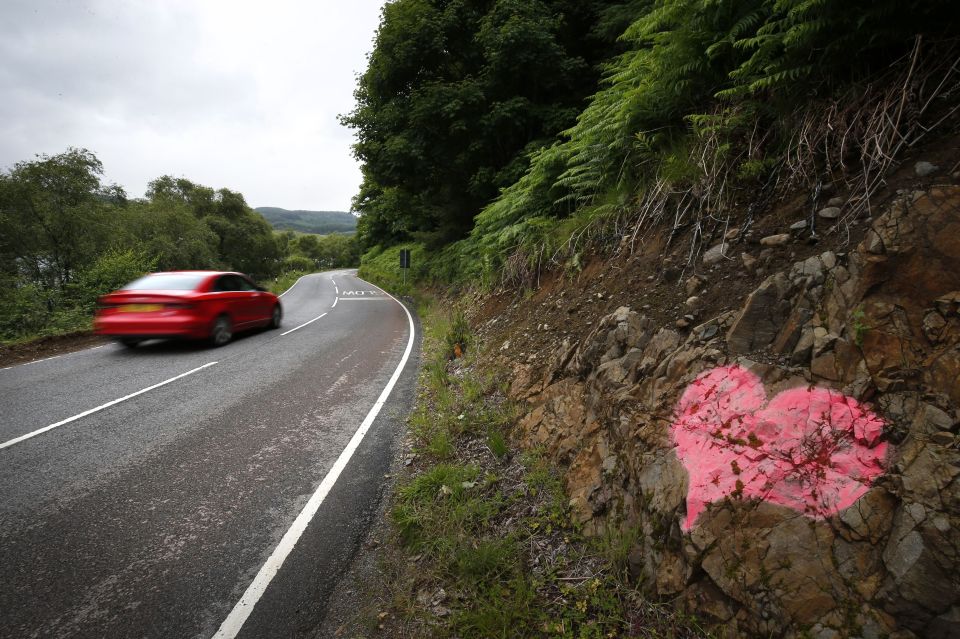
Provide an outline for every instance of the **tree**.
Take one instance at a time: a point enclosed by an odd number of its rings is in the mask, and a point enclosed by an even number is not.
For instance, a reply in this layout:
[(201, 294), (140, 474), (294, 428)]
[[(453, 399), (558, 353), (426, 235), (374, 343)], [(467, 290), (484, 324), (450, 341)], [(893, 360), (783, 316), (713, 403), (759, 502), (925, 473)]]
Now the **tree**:
[(237, 270), (259, 277), (273, 276), (279, 270), (282, 254), (272, 229), (263, 217), (248, 206), (242, 194), (223, 188), (217, 190), (197, 184), (185, 179), (163, 176), (151, 182), (147, 192), (148, 201), (152, 209), (171, 211), (178, 208), (191, 211), (194, 217), (212, 236), (197, 228), (190, 236), (195, 240), (192, 255), (205, 264), (191, 267), (209, 266), (206, 253), (201, 245), (206, 243), (208, 237), (214, 237), (214, 265)]
[(47, 288), (58, 288), (70, 282), (77, 271), (88, 263), (110, 243), (112, 227), (110, 221), (112, 207), (121, 206), (127, 201), (121, 187), (101, 184), (102, 164), (92, 153), (84, 149), (72, 149), (54, 156), (40, 155), (36, 160), (17, 163), (8, 174), (0, 175), (0, 253), (7, 272), (22, 270), (34, 281)]
[(356, 90), (357, 108), (341, 121), (357, 130), (356, 156), (364, 163), (364, 182), (353, 206), (362, 214), (359, 233), (365, 245), (415, 236), (437, 246), (462, 237), (471, 230), (475, 215), (526, 170), (529, 152), (551, 142), (557, 134), (574, 123), (582, 101), (594, 88), (603, 44), (591, 35), (598, 9), (607, 3), (566, 0), (400, 0), (386, 5), (371, 61)]

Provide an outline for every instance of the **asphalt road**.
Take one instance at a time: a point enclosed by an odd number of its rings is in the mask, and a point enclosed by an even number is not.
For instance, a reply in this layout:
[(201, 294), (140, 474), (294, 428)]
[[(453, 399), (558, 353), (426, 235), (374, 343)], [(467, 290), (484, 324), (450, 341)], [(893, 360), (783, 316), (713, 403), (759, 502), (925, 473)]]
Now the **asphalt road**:
[[(308, 637), (323, 618), (325, 602), (355, 552), (377, 506), (395, 435), (412, 400), (417, 347), (411, 318), (399, 303), (346, 271), (306, 276), (283, 297), (285, 315), (282, 329), (245, 334), (218, 350), (197, 344), (150, 342), (132, 350), (114, 344), (0, 371), (0, 637)], [(374, 420), (372, 410), (386, 400)]]

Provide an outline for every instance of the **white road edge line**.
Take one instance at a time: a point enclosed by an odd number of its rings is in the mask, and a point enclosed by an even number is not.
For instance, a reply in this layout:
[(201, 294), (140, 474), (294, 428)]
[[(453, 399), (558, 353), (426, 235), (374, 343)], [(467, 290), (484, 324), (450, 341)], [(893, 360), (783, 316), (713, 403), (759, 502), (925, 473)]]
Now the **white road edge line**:
[[(15, 368), (46, 362), (52, 360), (65, 356), (63, 355), (59, 355), (32, 361), (7, 367), (0, 369), (1, 370), (9, 370)], [(87, 350), (93, 350), (91, 349), (84, 349)]]
[(409, 311), (401, 302), (390, 296), (402, 307), (408, 318), (410, 333), (406, 349), (396, 369), (375, 404), (370, 410), (349, 442), (307, 503), (283, 537), (280, 542), (220, 627), (212, 639), (235, 639), (247, 619), (290, 553), (326, 498), (387, 400), (407, 363), (415, 342), (415, 326)]
[(0, 371), (9, 370), (43, 362), (46, 362), (55, 359), (86, 352), (103, 348), (110, 345), (108, 344), (104, 344), (100, 346), (91, 347), (67, 353), (38, 360), (35, 360), (2, 368), (0, 368)]
[(337, 307), (336, 306), (339, 300), (338, 296), (337, 298), (335, 298), (333, 305), (332, 304), (331, 308)]
[(310, 274), (309, 274), (302, 276), (292, 285), (282, 293), (278, 295), (278, 297), (282, 297), (296, 286), (302, 280)]
[(0, 444), (0, 449), (6, 448), (56, 428), (75, 421), (150, 391), (161, 387), (217, 364), (219, 362), (211, 362), (204, 365), (156, 384), (144, 389), (106, 403), (45, 427), (23, 435)]
[(327, 315), (325, 312), (324, 314), (312, 319), (305, 323), (292, 329), (281, 334), (281, 336), (285, 336), (310, 324), (320, 319), (321, 319)]

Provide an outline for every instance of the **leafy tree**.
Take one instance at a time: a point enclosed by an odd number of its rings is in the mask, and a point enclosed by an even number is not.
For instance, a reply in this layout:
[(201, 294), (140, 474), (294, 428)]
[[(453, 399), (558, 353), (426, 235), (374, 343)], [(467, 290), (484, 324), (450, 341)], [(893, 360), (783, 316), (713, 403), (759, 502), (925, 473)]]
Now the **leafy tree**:
[(283, 271), (304, 272), (310, 272), (316, 269), (315, 261), (303, 255), (296, 254), (287, 256), (283, 262)]
[(75, 281), (67, 288), (66, 293), (73, 305), (92, 312), (94, 301), (100, 296), (106, 294), (157, 268), (157, 257), (152, 257), (144, 251), (133, 249), (112, 249), (100, 255), (90, 266), (79, 273)]
[[(239, 270), (257, 277), (266, 277), (277, 273), (282, 255), (272, 229), (263, 217), (248, 206), (242, 194), (226, 189), (214, 190), (182, 178), (163, 176), (150, 183), (147, 193), (148, 208), (169, 214), (175, 210), (190, 210), (197, 221), (201, 222), (211, 235), (198, 228), (191, 235), (194, 240), (191, 246), (185, 247), (186, 255), (202, 262), (190, 268), (210, 267), (214, 265)], [(205, 246), (214, 237), (214, 264), (210, 264)]]
[(152, 202), (142, 201), (132, 202), (127, 210), (124, 230), (130, 237), (130, 244), (139, 246), (147, 254), (155, 258), (157, 270), (207, 269), (216, 267), (220, 262), (218, 254), (219, 238), (202, 219), (198, 219), (187, 204), (174, 200), (163, 199)]
[(43, 288), (58, 288), (70, 282), (78, 270), (90, 262), (96, 254), (109, 244), (111, 236), (110, 212), (112, 207), (122, 206), (126, 199), (121, 187), (101, 184), (102, 163), (88, 150), (71, 148), (64, 153), (52, 156), (42, 155), (35, 160), (17, 163), (9, 173), (0, 175), (0, 252), (3, 264), (8, 273), (22, 271)]
[(525, 172), (528, 152), (550, 142), (556, 134), (573, 123), (581, 101), (594, 87), (601, 43), (590, 34), (600, 3), (565, 0), (400, 0), (386, 5), (373, 54), (356, 92), (357, 108), (342, 121), (357, 130), (355, 153), (364, 163), (364, 181), (353, 207), (362, 213), (358, 231), (364, 245), (416, 236), (436, 245), (462, 237), (472, 228), (475, 214)]
[[(309, 259), (312, 269), (325, 269), (355, 266), (359, 264), (359, 246), (355, 236), (336, 234), (330, 234), (325, 236), (311, 235), (302, 235), (297, 237), (290, 242), (290, 247), (292, 254), (285, 263), (290, 263), (291, 260), (302, 258)], [(304, 270), (302, 266), (303, 262), (296, 262), (301, 266), (294, 270)]]

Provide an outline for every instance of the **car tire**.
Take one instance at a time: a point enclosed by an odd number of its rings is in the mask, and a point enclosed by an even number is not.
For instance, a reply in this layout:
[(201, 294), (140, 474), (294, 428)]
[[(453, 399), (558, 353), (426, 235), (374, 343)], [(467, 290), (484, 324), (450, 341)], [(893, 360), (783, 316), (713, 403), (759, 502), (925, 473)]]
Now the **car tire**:
[(227, 315), (220, 315), (215, 319), (210, 335), (210, 343), (215, 347), (219, 347), (225, 345), (231, 340), (233, 335), (232, 323)]
[(269, 330), (277, 329), (281, 326), (282, 320), (282, 311), (281, 306), (277, 305), (273, 307), (271, 318), (267, 326)]
[(131, 349), (137, 347), (141, 343), (142, 339), (132, 338), (120, 338), (118, 341), (124, 346)]

